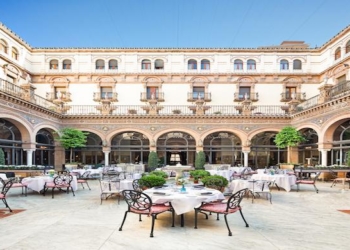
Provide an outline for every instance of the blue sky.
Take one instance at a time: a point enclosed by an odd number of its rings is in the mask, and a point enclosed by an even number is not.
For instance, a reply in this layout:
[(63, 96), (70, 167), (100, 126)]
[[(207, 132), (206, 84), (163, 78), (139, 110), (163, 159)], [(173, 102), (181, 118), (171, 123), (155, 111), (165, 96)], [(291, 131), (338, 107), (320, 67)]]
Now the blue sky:
[(312, 47), (320, 46), (326, 42), (350, 24), (350, 4), (348, 0), (55, 0), (0, 0), (0, 21), (34, 47), (97, 47), (180, 48), (206, 47), (223, 48), (255, 48), (260, 46), (277, 45), (286, 40), (303, 40)]

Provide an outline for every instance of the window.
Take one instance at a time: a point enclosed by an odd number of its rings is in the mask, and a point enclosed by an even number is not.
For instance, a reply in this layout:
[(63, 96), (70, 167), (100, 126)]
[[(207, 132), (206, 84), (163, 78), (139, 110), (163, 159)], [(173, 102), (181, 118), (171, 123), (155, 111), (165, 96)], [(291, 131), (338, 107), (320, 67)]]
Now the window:
[(8, 46), (5, 40), (1, 39), (0, 40), (0, 51), (2, 51), (7, 54), (8, 52)]
[(118, 61), (114, 59), (113, 59), (109, 61), (108, 66), (109, 64), (109, 69), (118, 69)]
[(346, 75), (343, 75), (341, 76), (336, 79), (337, 83), (338, 84), (346, 82)]
[(209, 60), (203, 59), (201, 62), (201, 70), (210, 70), (210, 64)]
[(192, 95), (193, 99), (204, 99), (205, 97), (205, 87), (193, 87), (193, 91)]
[(335, 52), (335, 60), (339, 59), (341, 56), (341, 51), (340, 47), (338, 47)]
[(51, 60), (50, 63), (50, 69), (58, 69), (58, 60)]
[(256, 64), (255, 60), (250, 59), (250, 60), (247, 61), (247, 69), (250, 70), (256, 70)]
[(158, 70), (163, 70), (164, 68), (164, 61), (160, 59), (156, 59), (158, 60), (155, 60), (155, 69)]
[(250, 92), (251, 88), (249, 87), (239, 87), (239, 98), (240, 100), (245, 99), (249, 99), (250, 97)]
[(151, 61), (147, 59), (143, 59), (145, 60), (142, 60), (141, 69), (144, 70), (151, 70)]
[(350, 40), (346, 43), (345, 52), (345, 53), (349, 53), (350, 51)]
[(280, 69), (283, 70), (289, 70), (289, 62), (286, 60), (284, 59), (280, 61)]
[(96, 61), (96, 69), (104, 69), (105, 67), (105, 62), (102, 60), (100, 59)]
[(293, 61), (293, 70), (301, 70), (302, 68), (302, 64), (301, 60), (296, 59), (296, 60)]
[(292, 99), (296, 98), (297, 88), (295, 87), (286, 87), (286, 94), (285, 99)]
[(197, 61), (193, 59), (190, 59), (188, 62), (188, 70), (197, 70)]
[(159, 97), (159, 91), (158, 87), (153, 87), (154, 86), (150, 87), (147, 87), (147, 99), (158, 99)]
[(15, 83), (15, 78), (9, 75), (6, 75), (6, 81), (7, 81), (13, 84)]
[(63, 69), (68, 69), (66, 70), (71, 69), (71, 60), (66, 59), (66, 60), (63, 61)]
[(239, 59), (236, 59), (234, 62), (234, 70), (243, 70), (243, 61)]
[(13, 47), (12, 50), (12, 58), (16, 60), (18, 60), (19, 56), (18, 50), (17, 49)]
[(101, 99), (111, 99), (113, 96), (113, 91), (111, 87), (101, 87), (101, 91), (100, 89), (101, 95)]

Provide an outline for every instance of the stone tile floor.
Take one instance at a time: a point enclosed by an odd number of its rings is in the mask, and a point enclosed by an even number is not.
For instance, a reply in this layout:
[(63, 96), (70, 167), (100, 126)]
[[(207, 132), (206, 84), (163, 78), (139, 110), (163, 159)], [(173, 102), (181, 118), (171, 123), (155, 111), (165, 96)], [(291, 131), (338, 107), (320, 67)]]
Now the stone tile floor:
[(90, 181), (91, 190), (79, 188), (75, 197), (64, 193), (56, 194), (53, 200), (50, 195), (45, 196), (29, 191), (27, 198), (20, 194), (20, 189), (10, 190), (7, 200), (12, 209), (25, 209), (27, 210), (0, 220), (0, 249), (46, 249), (93, 249), (126, 249), (130, 250), (165, 249), (174, 250), (189, 249), (193, 250), (206, 249), (294, 249), (326, 249), (349, 250), (350, 240), (348, 236), (350, 232), (350, 214), (344, 213), (337, 210), (350, 210), (350, 192), (347, 185), (345, 191), (341, 191), (341, 185), (331, 188), (328, 182), (318, 182), (319, 193), (315, 193), (312, 186), (301, 187), (301, 191), (296, 192), (295, 188), (290, 192), (280, 191), (273, 189), (272, 205), (265, 199), (256, 199), (253, 204), (251, 199), (245, 198), (242, 203), (243, 213), (250, 227), (246, 229), (239, 213), (228, 216), (233, 236), (229, 238), (223, 217), (220, 221), (216, 221), (216, 215), (209, 216), (209, 220), (199, 217), (199, 229), (193, 229), (194, 223), (193, 212), (185, 215), (185, 227), (180, 227), (179, 217), (177, 215), (175, 228), (171, 228), (171, 213), (159, 215), (155, 225), (154, 238), (149, 237), (151, 221), (151, 217), (143, 217), (143, 221), (139, 223), (137, 215), (129, 214), (122, 232), (118, 231), (127, 207), (123, 200), (118, 204), (115, 198), (109, 199), (101, 205), (99, 196), (100, 192), (98, 181)]

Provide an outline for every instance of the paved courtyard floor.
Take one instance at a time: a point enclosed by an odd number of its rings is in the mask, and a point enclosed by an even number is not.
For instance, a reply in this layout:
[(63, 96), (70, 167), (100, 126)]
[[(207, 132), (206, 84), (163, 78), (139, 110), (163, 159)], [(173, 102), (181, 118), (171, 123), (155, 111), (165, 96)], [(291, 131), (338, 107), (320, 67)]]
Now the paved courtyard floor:
[[(171, 227), (171, 213), (160, 214), (155, 224), (154, 238), (149, 238), (151, 221), (151, 217), (143, 217), (143, 221), (139, 223), (137, 215), (129, 214), (122, 232), (118, 231), (127, 207), (122, 199), (119, 205), (116, 198), (109, 199), (100, 205), (100, 190), (98, 180), (90, 181), (91, 190), (79, 188), (74, 198), (71, 194), (57, 193), (53, 200), (49, 194), (45, 197), (29, 190), (27, 198), (21, 195), (20, 189), (10, 190), (7, 200), (12, 209), (26, 209), (26, 211), (0, 219), (0, 249), (43, 249), (47, 250), (60, 249), (99, 249), (103, 250), (112, 249), (144, 250), (153, 249), (185, 250), (214, 249), (266, 249), (270, 250), (279, 249), (318, 249), (331, 249), (344, 250), (350, 248), (350, 214), (337, 210), (350, 210), (350, 192), (347, 186), (344, 192), (339, 185), (330, 189), (330, 183), (324, 182), (318, 182), (319, 193), (315, 193), (312, 186), (301, 187), (301, 191), (296, 192), (295, 188), (290, 192), (280, 191), (273, 189), (272, 205), (266, 199), (256, 199), (253, 204), (251, 199), (245, 198), (242, 203), (243, 213), (250, 227), (246, 228), (239, 214), (233, 214), (228, 216), (233, 236), (229, 238), (223, 217), (218, 222), (215, 215), (209, 216), (209, 220), (199, 217), (198, 229), (194, 229), (194, 213), (185, 214), (185, 227), (180, 227), (180, 219), (177, 215), (175, 227)], [(0, 208), (5, 208), (1, 203)]]

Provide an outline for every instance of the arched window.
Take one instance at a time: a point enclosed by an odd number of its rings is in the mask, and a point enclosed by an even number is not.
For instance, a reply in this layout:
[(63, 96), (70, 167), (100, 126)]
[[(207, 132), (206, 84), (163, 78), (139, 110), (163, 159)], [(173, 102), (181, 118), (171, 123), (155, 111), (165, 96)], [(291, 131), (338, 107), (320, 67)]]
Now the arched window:
[(148, 59), (144, 59), (143, 61), (142, 59), (141, 68), (143, 70), (151, 70), (151, 61)]
[(247, 61), (247, 69), (250, 70), (256, 70), (256, 61), (251, 59)]
[(188, 62), (188, 69), (191, 70), (196, 70), (197, 68), (197, 61), (193, 59), (190, 59)]
[(334, 56), (335, 60), (336, 60), (340, 58), (341, 56), (341, 49), (342, 48), (338, 47), (335, 52), (335, 58)]
[(156, 59), (158, 60), (155, 60), (155, 69), (158, 70), (163, 70), (164, 68), (164, 61), (160, 59)]
[(236, 59), (234, 62), (234, 70), (243, 70), (243, 61), (239, 59)]
[(204, 60), (201, 60), (201, 70), (210, 70), (210, 61), (206, 59), (202, 59)]
[(14, 47), (12, 47), (12, 58), (16, 60), (18, 60), (19, 56), (18, 50)]
[(50, 63), (50, 69), (58, 69), (58, 60), (54, 59), (55, 60), (51, 60)]
[(105, 68), (105, 64), (104, 60), (99, 59), (99, 60), (96, 61), (96, 69), (104, 69)]
[(109, 63), (109, 69), (118, 69), (118, 61), (114, 59), (110, 59), (108, 65)]
[(349, 53), (350, 51), (350, 40), (346, 43), (345, 52), (345, 53)]
[(296, 60), (293, 61), (293, 70), (301, 70), (302, 68), (302, 64), (301, 60), (296, 59)]
[(280, 69), (283, 70), (288, 70), (289, 68), (289, 62), (286, 60), (284, 59), (280, 61)]
[(65, 59), (67, 60), (63, 60), (63, 65), (62, 63), (63, 69), (67, 69), (67, 70), (71, 69), (71, 60)]
[(0, 39), (0, 51), (2, 51), (7, 54), (8, 52), (8, 46), (6, 41), (2, 39)]

